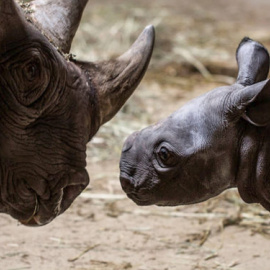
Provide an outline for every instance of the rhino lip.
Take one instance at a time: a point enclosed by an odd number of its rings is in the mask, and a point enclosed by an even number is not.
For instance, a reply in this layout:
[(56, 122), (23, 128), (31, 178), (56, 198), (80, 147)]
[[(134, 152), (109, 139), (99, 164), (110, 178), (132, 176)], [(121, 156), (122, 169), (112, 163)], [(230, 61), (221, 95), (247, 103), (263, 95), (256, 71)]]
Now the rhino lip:
[(147, 206), (155, 204), (153, 203), (149, 200), (148, 199), (146, 200), (141, 199), (143, 198), (139, 198), (137, 194), (133, 193), (127, 193), (128, 198), (135, 202), (138, 206)]
[(37, 214), (39, 210), (39, 204), (38, 199), (36, 193), (35, 196), (36, 200), (35, 205), (35, 207), (32, 215), (26, 220), (19, 220), (20, 223), (26, 226), (39, 226), (38, 222), (36, 218)]
[(47, 212), (46, 206), (39, 202), (37, 194), (36, 197), (36, 202), (34, 210), (32, 215), (26, 220), (19, 220), (20, 223), (26, 226), (30, 227), (34, 227), (43, 226), (49, 223), (56, 217), (61, 214), (67, 209), (82, 190), (83, 189), (82, 185), (69, 185), (62, 189), (63, 194), (58, 202), (57, 211), (50, 213)]
[(60, 210), (59, 214), (61, 214), (66, 210), (67, 210), (72, 203), (80, 194), (84, 189), (87, 186), (84, 184), (78, 184), (74, 185), (70, 184), (72, 185), (67, 185), (63, 190), (63, 195), (62, 199), (59, 204), (60, 208)]
[(134, 183), (134, 179), (127, 174), (127, 173), (122, 170), (120, 176), (120, 180), (123, 191), (125, 192), (128, 198), (134, 201), (137, 205), (142, 206), (146, 206), (154, 204), (151, 200), (148, 195), (150, 193), (139, 194), (142, 193), (145, 189), (140, 186), (136, 186)]

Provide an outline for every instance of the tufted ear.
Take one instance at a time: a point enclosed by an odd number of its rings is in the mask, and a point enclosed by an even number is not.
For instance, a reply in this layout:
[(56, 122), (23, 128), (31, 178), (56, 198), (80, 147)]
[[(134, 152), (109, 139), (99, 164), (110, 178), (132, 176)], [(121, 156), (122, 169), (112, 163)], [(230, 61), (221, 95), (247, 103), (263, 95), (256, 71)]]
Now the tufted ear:
[(263, 81), (243, 88), (235, 91), (231, 93), (230, 102), (229, 107), (231, 112), (235, 115), (241, 116), (246, 120), (253, 125), (258, 126), (266, 126), (270, 124), (270, 80), (265, 80)]

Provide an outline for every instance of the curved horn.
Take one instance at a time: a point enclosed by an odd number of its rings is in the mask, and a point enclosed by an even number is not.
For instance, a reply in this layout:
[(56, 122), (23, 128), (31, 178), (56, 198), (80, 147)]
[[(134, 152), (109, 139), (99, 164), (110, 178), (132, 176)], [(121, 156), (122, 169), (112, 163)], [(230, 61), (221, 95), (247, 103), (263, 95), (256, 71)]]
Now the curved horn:
[(245, 86), (250, 85), (262, 81), (266, 79), (269, 71), (269, 56), (268, 52), (263, 45), (246, 37), (241, 42), (237, 50), (236, 55), (239, 68), (238, 78), (237, 79), (237, 83), (241, 84)]
[(31, 13), (31, 17), (33, 21), (39, 29), (43, 31), (48, 38), (52, 41), (54, 45), (60, 49), (65, 53), (69, 53), (72, 41), (74, 37), (80, 22), (83, 11), (88, 1), (89, 0), (35, 0), (31, 2), (33, 13)]
[(128, 51), (116, 59), (95, 64), (93, 63), (81, 63), (84, 69), (86, 69), (90, 76), (93, 86), (97, 89), (97, 93), (99, 102), (100, 116), (101, 118), (100, 125), (104, 124), (112, 118), (120, 109), (131, 95), (138, 85), (143, 77), (146, 71), (151, 58), (155, 39), (155, 32), (153, 26), (147, 26)]

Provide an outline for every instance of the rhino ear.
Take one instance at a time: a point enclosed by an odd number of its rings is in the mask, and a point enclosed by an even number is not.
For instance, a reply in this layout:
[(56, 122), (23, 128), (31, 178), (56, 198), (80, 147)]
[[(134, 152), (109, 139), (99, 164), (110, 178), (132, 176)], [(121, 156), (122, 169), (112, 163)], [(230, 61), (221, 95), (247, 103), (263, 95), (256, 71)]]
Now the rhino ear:
[(145, 29), (137, 39), (128, 51), (116, 59), (99, 63), (81, 63), (81, 67), (85, 70), (86, 69), (91, 79), (92, 84), (97, 91), (100, 115), (100, 125), (104, 124), (112, 118), (119, 110), (131, 95), (138, 85), (143, 77), (146, 71), (151, 58), (155, 39), (155, 33), (153, 25), (145, 28)]
[(254, 84), (258, 82), (262, 81), (266, 79), (269, 71), (269, 56), (268, 52), (265, 47), (261, 44), (246, 37), (240, 43), (236, 53), (237, 63), (238, 61), (239, 71), (237, 81), (237, 83), (245, 86)]
[(267, 126), (270, 122), (270, 80), (267, 80), (242, 88), (231, 93), (230, 104), (230, 110), (234, 115), (236, 114), (242, 117), (247, 121), (253, 125), (258, 126)]
[(30, 14), (31, 18), (37, 27), (51, 40), (54, 45), (60, 49), (65, 53), (69, 53), (72, 41), (74, 37), (80, 22), (83, 11), (88, 1), (88, 0), (34, 0), (30, 3), (33, 10)]

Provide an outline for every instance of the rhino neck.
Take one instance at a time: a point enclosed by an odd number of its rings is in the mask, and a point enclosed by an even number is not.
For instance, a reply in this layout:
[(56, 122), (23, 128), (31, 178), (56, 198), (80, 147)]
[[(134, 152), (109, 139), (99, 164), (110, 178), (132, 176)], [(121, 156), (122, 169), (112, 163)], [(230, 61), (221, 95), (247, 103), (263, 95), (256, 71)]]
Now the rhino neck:
[(239, 167), (236, 179), (236, 184), (238, 188), (241, 198), (247, 203), (259, 203), (263, 206), (268, 210), (270, 210), (270, 183), (268, 180), (270, 173), (269, 165), (270, 159), (270, 128), (260, 128), (248, 127), (243, 133), (240, 144)]

